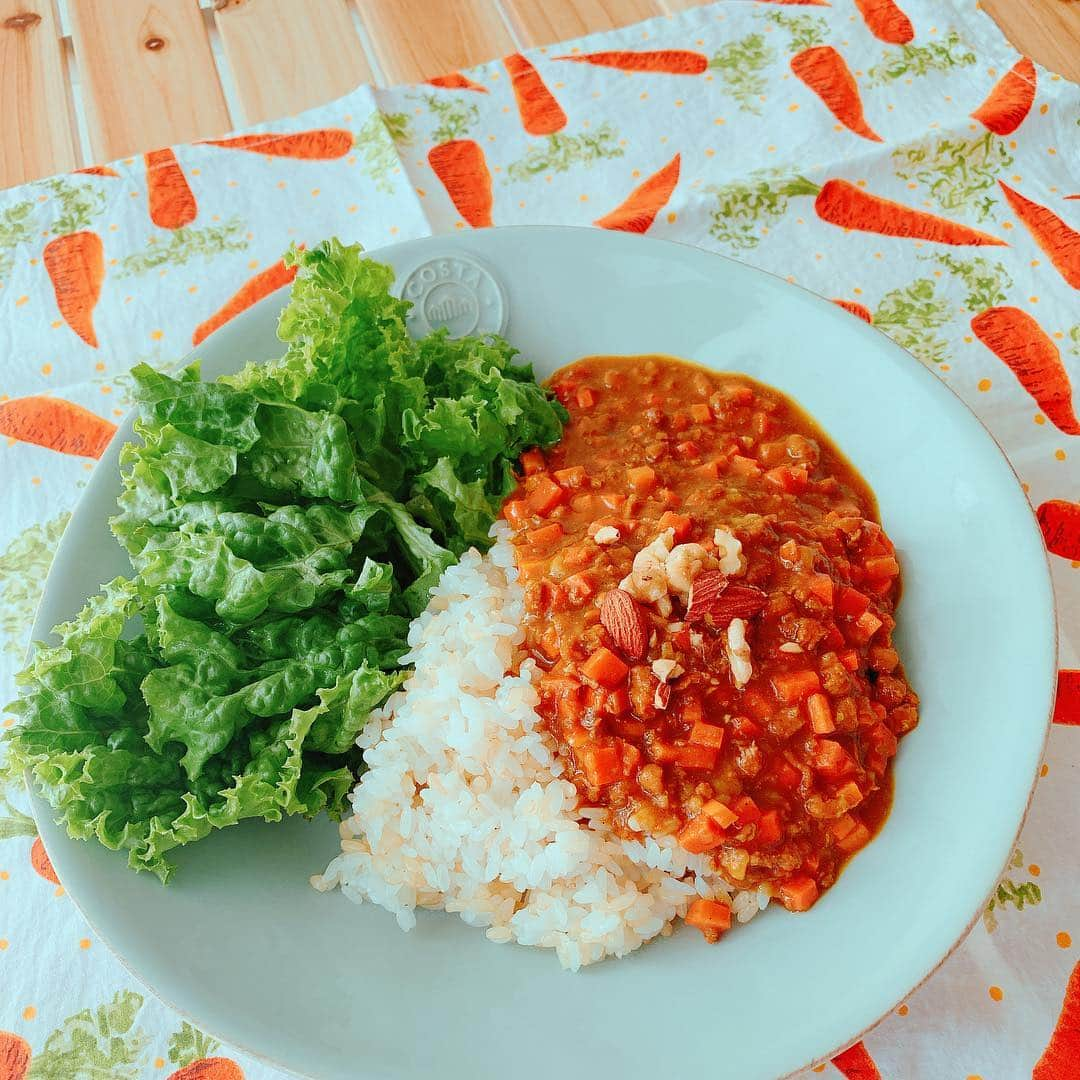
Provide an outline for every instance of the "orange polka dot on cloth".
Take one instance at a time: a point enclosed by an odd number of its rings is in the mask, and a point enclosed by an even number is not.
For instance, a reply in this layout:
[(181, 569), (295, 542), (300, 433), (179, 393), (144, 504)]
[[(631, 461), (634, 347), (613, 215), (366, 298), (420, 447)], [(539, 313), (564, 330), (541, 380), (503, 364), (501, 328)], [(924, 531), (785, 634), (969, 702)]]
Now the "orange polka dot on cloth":
[(997, 985), (993, 985), (988, 988), (988, 993), (991, 999), (996, 1002), (999, 1002), (1003, 1000), (1004, 994), (1001, 988)]
[(1072, 939), (1070, 934), (1065, 931), (1059, 931), (1056, 936), (1055, 941), (1059, 948), (1066, 949), (1070, 948), (1072, 944)]

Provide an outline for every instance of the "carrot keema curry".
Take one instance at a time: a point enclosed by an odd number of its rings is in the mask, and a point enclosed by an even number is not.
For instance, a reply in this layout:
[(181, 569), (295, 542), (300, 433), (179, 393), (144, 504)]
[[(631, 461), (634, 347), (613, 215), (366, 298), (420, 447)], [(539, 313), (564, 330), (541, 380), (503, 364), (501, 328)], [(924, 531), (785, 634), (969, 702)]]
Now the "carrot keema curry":
[[(543, 673), (538, 680), (541, 724), (554, 738), (583, 806), (606, 807), (620, 836), (673, 835), (688, 853), (704, 855), (735, 890), (760, 888), (791, 911), (805, 911), (835, 882), (846, 861), (875, 836), (892, 801), (890, 767), (899, 739), (918, 723), (918, 705), (892, 641), (901, 570), (868, 486), (814, 422), (783, 394), (742, 375), (718, 374), (669, 357), (589, 357), (559, 371), (550, 385), (571, 416), (560, 443), (521, 457), (521, 484), (502, 509), (511, 527), (526, 609), (522, 658), (533, 657)], [(693, 901), (685, 919), (714, 941), (731, 923), (729, 904), (704, 898)]]

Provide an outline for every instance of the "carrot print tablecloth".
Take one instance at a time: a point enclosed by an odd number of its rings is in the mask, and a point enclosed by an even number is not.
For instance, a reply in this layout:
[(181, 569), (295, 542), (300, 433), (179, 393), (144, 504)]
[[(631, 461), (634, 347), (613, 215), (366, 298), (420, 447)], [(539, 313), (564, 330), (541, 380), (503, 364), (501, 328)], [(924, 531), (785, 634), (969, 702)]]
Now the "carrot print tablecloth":
[[(849, 1077), (1061, 1080), (1080, 1075), (1080, 825), (1077, 808), (1080, 706), (1080, 446), (1071, 379), (1080, 377), (1080, 90), (1016, 54), (971, 0), (813, 0), (800, 4), (732, 1), (489, 64), (427, 84), (384, 91), (361, 88), (335, 103), (232, 139), (172, 148), (0, 193), (0, 455), (5, 483), (0, 528), (0, 693), (9, 701), (50, 558), (95, 460), (130, 402), (129, 368), (139, 360), (172, 368), (213, 328), (286, 279), (278, 259), (288, 245), (335, 235), (373, 247), (434, 232), (513, 223), (593, 224), (682, 240), (743, 259), (809, 287), (882, 328), (949, 384), (990, 426), (1024, 481), (1049, 543), (1061, 618), (1061, 676), (1057, 714), (1033, 807), (1016, 851), (980, 923), (946, 964), (858, 1046), (815, 1072)], [(188, 1076), (270, 1078), (284, 1075), (194, 1029), (138, 985), (85, 925), (52, 872), (17, 783), (0, 792), (0, 1078), (163, 1077), (212, 1057)], [(927, 903), (934, 882), (914, 879), (913, 902)]]

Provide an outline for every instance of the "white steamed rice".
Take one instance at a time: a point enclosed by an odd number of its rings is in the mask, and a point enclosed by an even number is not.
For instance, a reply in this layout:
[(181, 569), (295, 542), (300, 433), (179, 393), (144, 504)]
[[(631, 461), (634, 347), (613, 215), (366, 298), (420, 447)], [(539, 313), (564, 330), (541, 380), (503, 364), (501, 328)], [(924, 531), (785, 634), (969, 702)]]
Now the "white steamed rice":
[(581, 807), (550, 740), (537, 726), (534, 662), (524, 662), (518, 675), (507, 675), (522, 637), (523, 597), (504, 525), (495, 527), (496, 543), (485, 557), (472, 550), (442, 576), (426, 611), (410, 626), (407, 662), (415, 665), (414, 675), (369, 721), (359, 739), (368, 767), (351, 795), (354, 815), (341, 824), (342, 852), (312, 884), (322, 891), (338, 885), (352, 901), (372, 901), (394, 914), (403, 931), (414, 927), (416, 907), (456, 911), (467, 924), (485, 928), (488, 939), (555, 949), (562, 964), (572, 970), (610, 956), (623, 956), (669, 928), (695, 896), (729, 896), (738, 922), (745, 922), (768, 903), (768, 895), (754, 890), (733, 894), (700, 857), (687, 854), (669, 836), (625, 842), (611, 833), (602, 809)]

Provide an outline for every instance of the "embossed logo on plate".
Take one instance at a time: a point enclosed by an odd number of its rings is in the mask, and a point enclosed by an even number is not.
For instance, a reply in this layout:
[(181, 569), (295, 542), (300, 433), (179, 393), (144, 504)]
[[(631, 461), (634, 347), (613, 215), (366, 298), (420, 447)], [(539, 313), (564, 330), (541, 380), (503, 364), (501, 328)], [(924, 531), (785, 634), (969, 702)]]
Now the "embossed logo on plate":
[(408, 317), (410, 331), (417, 336), (424, 336), (435, 328), (446, 327), (451, 337), (474, 335), (501, 334), (505, 328), (506, 306), (503, 291), (490, 271), (475, 259), (460, 255), (449, 255), (431, 259), (412, 270), (402, 286), (401, 297), (414, 303)]

